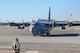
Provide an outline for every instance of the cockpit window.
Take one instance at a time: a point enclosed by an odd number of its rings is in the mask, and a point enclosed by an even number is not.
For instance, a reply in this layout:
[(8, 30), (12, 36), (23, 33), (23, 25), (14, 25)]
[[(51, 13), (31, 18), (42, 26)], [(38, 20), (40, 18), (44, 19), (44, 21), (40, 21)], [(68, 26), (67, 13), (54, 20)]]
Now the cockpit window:
[(32, 25), (36, 25), (37, 23), (37, 21), (33, 21), (32, 24)]

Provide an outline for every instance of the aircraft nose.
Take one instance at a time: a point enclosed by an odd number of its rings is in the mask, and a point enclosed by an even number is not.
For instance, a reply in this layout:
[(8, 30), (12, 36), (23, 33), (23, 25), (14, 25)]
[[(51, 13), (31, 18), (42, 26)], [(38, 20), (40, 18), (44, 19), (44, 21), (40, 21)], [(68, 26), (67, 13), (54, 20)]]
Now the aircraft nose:
[(30, 32), (33, 32), (34, 28), (33, 26), (30, 26)]
[(30, 32), (32, 32), (33, 27), (32, 29), (30, 26)]

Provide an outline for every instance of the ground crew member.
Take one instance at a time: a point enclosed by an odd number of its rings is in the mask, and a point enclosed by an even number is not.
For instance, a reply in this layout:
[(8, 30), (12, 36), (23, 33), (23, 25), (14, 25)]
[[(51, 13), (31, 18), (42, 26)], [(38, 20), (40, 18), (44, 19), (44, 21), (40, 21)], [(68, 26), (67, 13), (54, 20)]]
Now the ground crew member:
[(14, 53), (20, 53), (20, 44), (18, 38), (16, 38), (14, 42), (12, 44), (12, 48)]

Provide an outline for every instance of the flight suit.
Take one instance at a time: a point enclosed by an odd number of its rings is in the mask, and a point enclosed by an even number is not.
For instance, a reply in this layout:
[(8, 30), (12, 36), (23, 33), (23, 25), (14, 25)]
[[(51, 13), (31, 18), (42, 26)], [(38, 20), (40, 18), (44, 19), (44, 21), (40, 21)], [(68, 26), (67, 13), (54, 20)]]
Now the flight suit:
[(12, 48), (14, 53), (20, 53), (20, 43), (18, 42), (18, 38), (16, 38), (16, 39), (12, 44)]

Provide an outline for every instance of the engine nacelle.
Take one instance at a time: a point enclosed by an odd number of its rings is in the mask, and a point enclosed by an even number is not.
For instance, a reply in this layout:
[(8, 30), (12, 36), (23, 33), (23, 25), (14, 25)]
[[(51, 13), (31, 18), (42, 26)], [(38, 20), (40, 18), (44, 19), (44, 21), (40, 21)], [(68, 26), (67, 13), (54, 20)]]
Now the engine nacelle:
[(56, 27), (56, 23), (54, 21), (54, 27)]
[(64, 29), (62, 30), (66, 29), (65, 25), (62, 25), (61, 29)]
[(16, 25), (13, 21), (11, 24), (10, 22), (10, 26), (16, 26)]
[(71, 23), (69, 23), (69, 27), (70, 27), (74, 24)]
[(18, 29), (22, 29), (26, 28), (22, 25), (18, 26)]
[(55, 26), (52, 24), (49, 26), (53, 28)]

